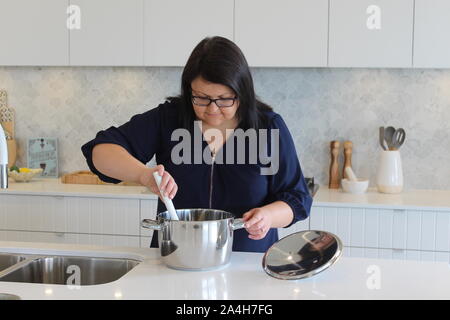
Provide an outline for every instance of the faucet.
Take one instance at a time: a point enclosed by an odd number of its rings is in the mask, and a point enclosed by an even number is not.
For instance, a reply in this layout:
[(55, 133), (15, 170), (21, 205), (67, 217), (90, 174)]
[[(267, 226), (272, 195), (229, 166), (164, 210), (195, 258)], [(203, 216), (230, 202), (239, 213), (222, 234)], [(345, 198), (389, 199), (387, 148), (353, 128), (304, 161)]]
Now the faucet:
[(7, 142), (4, 130), (0, 123), (0, 129), (1, 127), (0, 134), (0, 188), (4, 189), (8, 188), (8, 155)]

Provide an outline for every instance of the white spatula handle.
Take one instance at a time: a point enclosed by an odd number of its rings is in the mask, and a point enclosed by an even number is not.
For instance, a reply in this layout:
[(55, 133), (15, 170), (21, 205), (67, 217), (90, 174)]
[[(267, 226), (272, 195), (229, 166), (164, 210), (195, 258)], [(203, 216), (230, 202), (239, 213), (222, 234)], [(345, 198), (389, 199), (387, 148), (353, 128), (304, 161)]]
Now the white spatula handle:
[(170, 215), (172, 221), (173, 220), (179, 220), (174, 206), (171, 199), (164, 195), (162, 191), (161, 193), (160, 185), (162, 180), (162, 178), (159, 174), (158, 171), (154, 171), (153, 174), (154, 177), (159, 190), (164, 203)]

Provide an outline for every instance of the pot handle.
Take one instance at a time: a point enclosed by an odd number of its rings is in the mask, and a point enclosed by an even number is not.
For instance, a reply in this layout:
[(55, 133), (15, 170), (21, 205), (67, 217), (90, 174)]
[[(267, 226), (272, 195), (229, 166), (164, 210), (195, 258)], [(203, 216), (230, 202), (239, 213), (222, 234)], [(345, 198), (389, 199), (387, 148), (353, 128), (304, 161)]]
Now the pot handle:
[(141, 227), (150, 229), (155, 230), (161, 230), (161, 225), (155, 220), (147, 219), (143, 219), (141, 222)]
[(245, 222), (242, 218), (238, 218), (233, 220), (232, 227), (233, 231), (235, 230), (244, 228)]

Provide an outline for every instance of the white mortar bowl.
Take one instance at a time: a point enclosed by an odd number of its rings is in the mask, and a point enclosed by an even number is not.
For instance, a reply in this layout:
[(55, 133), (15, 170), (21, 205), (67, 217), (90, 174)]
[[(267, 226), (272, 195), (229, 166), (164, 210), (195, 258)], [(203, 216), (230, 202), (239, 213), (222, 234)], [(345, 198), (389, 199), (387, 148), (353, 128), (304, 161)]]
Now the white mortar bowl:
[(356, 180), (358, 181), (351, 181), (347, 179), (342, 179), (341, 181), (341, 185), (344, 192), (355, 194), (362, 194), (366, 192), (368, 188), (369, 184), (369, 180), (361, 179)]

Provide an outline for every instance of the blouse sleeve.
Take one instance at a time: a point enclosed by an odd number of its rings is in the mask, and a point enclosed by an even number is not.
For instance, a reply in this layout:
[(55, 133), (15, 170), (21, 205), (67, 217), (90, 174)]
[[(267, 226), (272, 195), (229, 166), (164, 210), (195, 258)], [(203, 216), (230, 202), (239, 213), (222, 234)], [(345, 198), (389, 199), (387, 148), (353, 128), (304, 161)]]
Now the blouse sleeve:
[[(271, 129), (279, 129), (279, 150), (278, 154), (279, 160), (278, 171), (271, 176), (270, 188), (271, 198), (275, 201), (285, 201), (291, 208), (294, 215), (292, 222), (286, 228), (299, 221), (308, 218), (312, 204), (312, 199), (303, 175), (292, 137), (283, 119), (277, 114), (272, 121)], [(270, 149), (274, 150), (273, 145)]]
[(82, 152), (86, 159), (88, 166), (92, 172), (99, 176), (102, 181), (114, 183), (118, 183), (122, 181), (107, 176), (103, 174), (95, 168), (92, 159), (92, 151), (94, 147), (99, 144), (108, 143), (120, 145), (130, 153), (134, 157), (143, 163), (149, 162), (159, 148), (160, 135), (161, 105), (144, 113), (133, 116), (128, 122), (118, 127), (113, 126), (105, 130), (98, 132), (95, 138), (85, 144), (81, 148)]

